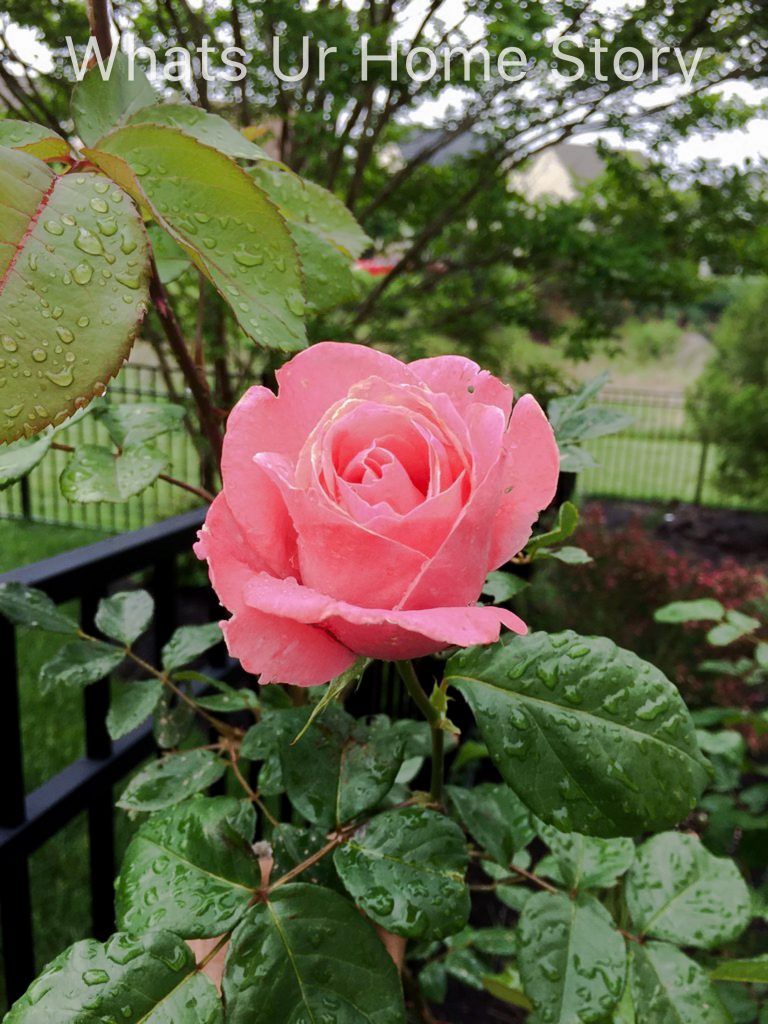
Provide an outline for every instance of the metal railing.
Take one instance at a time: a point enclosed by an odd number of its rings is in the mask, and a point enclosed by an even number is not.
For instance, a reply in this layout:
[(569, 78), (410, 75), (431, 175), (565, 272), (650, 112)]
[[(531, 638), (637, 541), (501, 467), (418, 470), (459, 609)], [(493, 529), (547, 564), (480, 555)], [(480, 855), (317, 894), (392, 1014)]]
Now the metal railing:
[[(85, 754), (31, 792), (26, 792), (23, 750), (17, 630), (0, 616), (0, 652), (4, 668), (2, 690), (3, 722), (0, 762), (0, 915), (6, 996), (9, 1003), (23, 993), (42, 965), (36, 960), (29, 864), (31, 857), (81, 813), (87, 814), (92, 935), (105, 939), (114, 929), (115, 834), (112, 787), (155, 751), (151, 725), (143, 726), (117, 742), (111, 740), (104, 724), (110, 696), (109, 679), (89, 687), (84, 694)], [(167, 521), (53, 557), (0, 576), (0, 584), (13, 580), (44, 590), (56, 603), (79, 600), (81, 627), (92, 632), (98, 601), (118, 583), (142, 571), (148, 575), (146, 585), (155, 598), (155, 614), (147, 655), (158, 663), (160, 650), (178, 624), (179, 604), (176, 570), (178, 557), (189, 550), (204, 513), (197, 508)], [(50, 879), (50, 884), (67, 884), (67, 879)]]

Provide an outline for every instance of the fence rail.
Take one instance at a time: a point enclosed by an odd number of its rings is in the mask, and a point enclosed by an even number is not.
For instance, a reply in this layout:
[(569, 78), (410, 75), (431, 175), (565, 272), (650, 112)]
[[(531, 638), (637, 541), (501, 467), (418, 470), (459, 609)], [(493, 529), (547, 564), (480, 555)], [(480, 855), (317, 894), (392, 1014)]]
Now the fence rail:
[[(32, 856), (81, 812), (87, 813), (92, 934), (105, 939), (114, 929), (115, 838), (112, 787), (153, 753), (154, 745), (151, 727), (142, 727), (114, 744), (104, 726), (111, 686), (107, 679), (88, 688), (84, 695), (85, 754), (32, 792), (27, 793), (23, 759), (17, 630), (0, 617), (0, 654), (3, 660), (3, 718), (0, 748), (0, 891), (0, 922), (6, 998), (9, 1004), (24, 992), (41, 965), (36, 961), (29, 863)], [(79, 599), (81, 627), (93, 632), (97, 604), (113, 585), (142, 570), (150, 572), (148, 587), (156, 600), (152, 639), (155, 659), (175, 628), (179, 609), (176, 567), (178, 555), (188, 551), (204, 516), (202, 510), (196, 509), (169, 520), (0, 575), (0, 584), (13, 580), (41, 589), (58, 603)]]
[[(633, 415), (634, 423), (618, 435), (594, 439), (586, 446), (599, 465), (580, 473), (578, 488), (579, 496), (666, 502), (679, 501), (718, 507), (753, 509), (757, 506), (717, 487), (717, 448), (703, 444), (687, 412), (683, 393), (643, 389), (605, 388), (599, 401)], [(166, 482), (158, 481), (141, 494), (120, 505), (101, 503), (85, 505), (69, 502), (61, 495), (57, 481), (69, 457), (65, 452), (51, 451), (25, 481), (0, 492), (0, 518), (93, 528), (112, 533), (134, 529), (187, 510), (195, 504), (196, 498)], [(110, 388), (110, 396), (124, 402), (149, 402), (169, 399), (168, 384), (159, 367), (128, 365)], [(197, 485), (201, 483), (200, 456), (189, 433), (180, 431), (157, 439), (157, 446), (168, 455), (171, 475)], [(94, 417), (85, 417), (59, 435), (63, 442), (74, 445), (110, 443), (105, 430)], [(172, 371), (172, 385), (176, 396), (186, 397), (184, 383), (178, 371)]]

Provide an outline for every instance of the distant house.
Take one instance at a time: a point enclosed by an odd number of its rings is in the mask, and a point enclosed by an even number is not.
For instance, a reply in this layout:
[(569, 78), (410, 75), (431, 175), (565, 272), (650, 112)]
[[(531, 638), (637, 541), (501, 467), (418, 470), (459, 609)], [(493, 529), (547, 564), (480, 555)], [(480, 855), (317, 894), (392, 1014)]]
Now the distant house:
[[(594, 146), (560, 143), (536, 155), (523, 170), (512, 172), (509, 177), (509, 190), (520, 192), (532, 201), (549, 198), (561, 201), (574, 200), (586, 185), (598, 178), (604, 172), (605, 164)], [(388, 146), (382, 156), (382, 163), (389, 169), (396, 170), (429, 147), (439, 136), (438, 131), (424, 131), (395, 146)], [(433, 166), (441, 166), (455, 159), (482, 151), (486, 140), (478, 134), (466, 133), (456, 137), (426, 161)]]

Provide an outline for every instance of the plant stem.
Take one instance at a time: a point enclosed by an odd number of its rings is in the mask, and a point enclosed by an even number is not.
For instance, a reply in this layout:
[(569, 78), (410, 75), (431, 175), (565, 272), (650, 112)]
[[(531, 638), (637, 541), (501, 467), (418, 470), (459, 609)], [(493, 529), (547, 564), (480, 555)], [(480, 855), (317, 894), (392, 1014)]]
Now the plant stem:
[(96, 41), (102, 58), (106, 60), (110, 54), (112, 45), (110, 15), (109, 4), (108, 0), (87, 0), (87, 10), (91, 35)]
[(170, 347), (184, 376), (196, 405), (201, 429), (208, 443), (217, 466), (220, 465), (222, 445), (221, 420), (214, 406), (209, 386), (204, 374), (199, 371), (184, 339), (182, 331), (171, 306), (165, 288), (160, 279), (154, 259), (151, 257), (150, 293), (154, 307), (160, 320)]
[[(204, 488), (196, 486), (185, 481), (180, 480), (165, 473), (159, 474), (158, 479), (180, 488), (199, 497), (209, 504), (215, 500), (215, 496)], [(74, 446), (56, 442), (51, 442), (51, 449), (72, 453), (77, 450)]]
[(398, 671), (405, 685), (408, 692), (425, 717), (430, 726), (432, 743), (431, 782), (430, 794), (432, 801), (438, 804), (442, 803), (443, 789), (444, 759), (444, 732), (441, 726), (441, 714), (430, 701), (420, 683), (414, 667), (410, 660), (396, 662)]

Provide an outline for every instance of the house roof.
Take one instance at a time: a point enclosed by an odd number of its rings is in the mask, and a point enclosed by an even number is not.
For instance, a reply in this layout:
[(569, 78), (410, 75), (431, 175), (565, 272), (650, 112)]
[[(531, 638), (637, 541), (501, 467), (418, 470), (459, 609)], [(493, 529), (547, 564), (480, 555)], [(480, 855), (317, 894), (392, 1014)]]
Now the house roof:
[[(605, 169), (605, 164), (593, 146), (570, 143), (559, 143), (549, 151), (555, 153), (572, 176), (581, 181), (592, 181), (599, 177)], [(482, 151), (487, 144), (487, 137), (476, 133), (467, 132), (449, 141), (447, 145), (429, 159), (428, 163), (433, 166), (442, 166), (455, 159)], [(441, 135), (441, 130), (431, 129), (416, 133), (398, 145), (403, 158), (408, 161), (430, 146)]]

